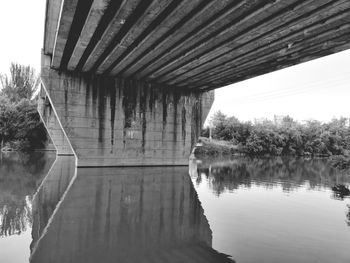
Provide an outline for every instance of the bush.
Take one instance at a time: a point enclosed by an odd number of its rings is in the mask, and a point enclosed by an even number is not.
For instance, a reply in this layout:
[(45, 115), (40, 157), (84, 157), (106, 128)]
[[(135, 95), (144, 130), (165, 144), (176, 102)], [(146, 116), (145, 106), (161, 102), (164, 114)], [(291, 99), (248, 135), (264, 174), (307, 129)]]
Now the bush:
[[(236, 117), (228, 117), (220, 112), (216, 112), (211, 121), (213, 139), (222, 140), (241, 145), (240, 149), (245, 153), (251, 155), (274, 155), (319, 156), (345, 155), (350, 152), (350, 129), (347, 125), (347, 118), (334, 119), (328, 123), (323, 124), (317, 121), (310, 120), (303, 124), (298, 123), (288, 116), (284, 117), (280, 122), (274, 122), (266, 120), (253, 124), (249, 122), (240, 122)], [(202, 134), (206, 136), (208, 128)]]

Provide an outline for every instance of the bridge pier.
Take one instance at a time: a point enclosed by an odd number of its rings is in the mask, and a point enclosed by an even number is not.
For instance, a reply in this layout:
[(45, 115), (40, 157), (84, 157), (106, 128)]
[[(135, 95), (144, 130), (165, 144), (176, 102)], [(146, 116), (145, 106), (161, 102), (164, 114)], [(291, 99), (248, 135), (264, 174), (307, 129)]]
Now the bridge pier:
[[(117, 166), (184, 165), (188, 165), (188, 158), (196, 142), (203, 124), (215, 97), (213, 92), (190, 92), (160, 85), (151, 84), (146, 82), (102, 76), (67, 73), (44, 67), (41, 74), (43, 91), (46, 95), (52, 109), (51, 114), (55, 117), (67, 142), (77, 158), (77, 166), (82, 167)], [(50, 134), (57, 133), (58, 126), (50, 125), (45, 114), (41, 115)], [(39, 111), (43, 112), (43, 107), (39, 107)]]

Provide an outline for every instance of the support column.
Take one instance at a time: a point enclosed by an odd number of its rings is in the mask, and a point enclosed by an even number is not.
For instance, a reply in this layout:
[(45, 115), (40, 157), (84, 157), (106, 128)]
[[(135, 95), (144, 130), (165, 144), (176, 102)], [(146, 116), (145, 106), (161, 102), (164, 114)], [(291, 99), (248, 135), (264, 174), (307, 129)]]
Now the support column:
[(188, 159), (200, 133), (204, 121), (214, 100), (214, 92), (197, 93), (138, 81), (91, 75), (79, 75), (59, 72), (48, 68), (43, 68), (41, 77), (43, 85), (50, 103), (77, 158), (77, 165), (81, 167), (96, 166), (138, 166), (161, 165), (188, 165)]

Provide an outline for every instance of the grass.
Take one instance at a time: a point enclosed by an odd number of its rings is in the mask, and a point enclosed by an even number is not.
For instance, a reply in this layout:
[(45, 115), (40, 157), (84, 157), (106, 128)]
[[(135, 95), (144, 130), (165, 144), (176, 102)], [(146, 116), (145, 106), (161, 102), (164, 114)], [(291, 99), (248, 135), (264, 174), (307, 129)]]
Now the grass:
[(226, 141), (224, 141), (206, 138), (204, 137), (200, 137), (197, 145), (194, 151), (195, 155), (198, 156), (209, 155), (209, 156), (230, 155), (239, 153), (239, 148), (238, 146)]

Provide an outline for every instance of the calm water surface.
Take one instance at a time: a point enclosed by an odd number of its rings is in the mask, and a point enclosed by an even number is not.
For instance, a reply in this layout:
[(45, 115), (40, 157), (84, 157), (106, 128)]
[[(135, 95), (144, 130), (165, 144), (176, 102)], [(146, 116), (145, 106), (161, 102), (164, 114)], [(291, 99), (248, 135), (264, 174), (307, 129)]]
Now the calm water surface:
[(102, 262), (248, 262), (329, 262), (350, 263), (350, 176), (330, 168), (326, 160), (278, 159), (257, 159), (239, 158), (232, 160), (190, 160), (190, 167), (108, 168), (74, 168), (74, 158), (40, 154), (29, 156), (12, 155), (2, 156), (0, 163), (0, 262), (64, 262), (71, 263)]

